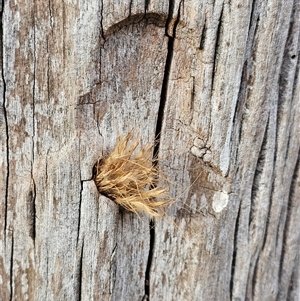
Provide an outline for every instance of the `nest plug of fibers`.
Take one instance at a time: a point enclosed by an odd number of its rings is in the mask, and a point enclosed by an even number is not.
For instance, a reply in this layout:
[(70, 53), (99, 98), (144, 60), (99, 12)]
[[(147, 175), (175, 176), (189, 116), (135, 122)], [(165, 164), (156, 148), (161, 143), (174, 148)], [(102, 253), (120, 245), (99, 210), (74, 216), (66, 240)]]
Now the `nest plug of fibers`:
[(158, 217), (164, 215), (166, 206), (169, 202), (167, 190), (157, 186), (159, 172), (153, 159), (153, 147), (150, 145), (143, 146), (140, 151), (136, 151), (139, 141), (132, 139), (132, 134), (130, 133), (120, 139), (112, 153), (108, 157), (100, 159), (95, 165), (95, 173), (94, 180), (99, 192), (114, 201), (122, 207), (129, 211), (137, 214), (141, 213), (145, 213), (151, 217)]

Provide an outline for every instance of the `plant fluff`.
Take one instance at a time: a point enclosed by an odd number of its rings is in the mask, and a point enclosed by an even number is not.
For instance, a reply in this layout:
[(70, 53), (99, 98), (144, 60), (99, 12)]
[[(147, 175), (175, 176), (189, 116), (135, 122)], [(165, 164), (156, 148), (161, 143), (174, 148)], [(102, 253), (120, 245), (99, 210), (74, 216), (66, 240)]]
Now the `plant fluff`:
[(167, 198), (167, 190), (157, 186), (159, 172), (153, 159), (153, 149), (151, 145), (147, 145), (137, 152), (136, 150), (139, 144), (137, 140), (131, 141), (132, 134), (130, 133), (120, 139), (112, 153), (108, 157), (100, 159), (95, 165), (95, 173), (94, 180), (99, 192), (105, 196), (111, 199), (127, 210), (137, 214), (142, 212), (147, 214), (151, 217), (156, 217), (161, 216), (165, 213), (164, 208), (170, 202)]

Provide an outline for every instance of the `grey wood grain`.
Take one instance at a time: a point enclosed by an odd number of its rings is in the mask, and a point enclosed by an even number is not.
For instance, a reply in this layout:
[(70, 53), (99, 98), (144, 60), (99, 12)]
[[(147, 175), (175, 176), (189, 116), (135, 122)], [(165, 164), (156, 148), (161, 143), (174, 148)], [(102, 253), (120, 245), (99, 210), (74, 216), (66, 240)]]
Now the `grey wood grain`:
[[(291, 300), (300, 300), (300, 235), (298, 229), (300, 222), (300, 158), (300, 92), (299, 69), (300, 6), (298, 0), (278, 1), (198, 1), (192, 0), (176, 1), (35, 1), (28, 3), (9, 0), (1, 3), (1, 10), (0, 147), (0, 300)], [(136, 216), (121, 209), (113, 201), (98, 193), (93, 180), (93, 166), (97, 160), (112, 150), (118, 138), (132, 131), (142, 144), (157, 142), (161, 180), (168, 176), (170, 194), (175, 200), (165, 216), (151, 222), (146, 215)]]

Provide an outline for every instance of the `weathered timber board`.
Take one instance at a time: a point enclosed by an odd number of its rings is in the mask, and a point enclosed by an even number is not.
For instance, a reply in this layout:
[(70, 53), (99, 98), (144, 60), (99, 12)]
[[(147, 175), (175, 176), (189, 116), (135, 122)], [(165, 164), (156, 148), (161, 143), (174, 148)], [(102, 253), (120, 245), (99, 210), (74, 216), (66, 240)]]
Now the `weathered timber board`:
[[(300, 6), (298, 0), (278, 1), (186, 1), (34, 1), (26, 3), (9, 0), (1, 3), (2, 31), (1, 39), (2, 69), (0, 84), (0, 254), (0, 300), (261, 300), (300, 300), (300, 233), (300, 177), (299, 173), (300, 125), (300, 91), (299, 68)], [(176, 200), (165, 217), (154, 221), (154, 227), (150, 231), (148, 218), (124, 212), (110, 200), (99, 194), (92, 179), (93, 166), (97, 159), (111, 151), (119, 136), (132, 131), (142, 143), (154, 143), (159, 131), (159, 167), (170, 180), (170, 194)]]

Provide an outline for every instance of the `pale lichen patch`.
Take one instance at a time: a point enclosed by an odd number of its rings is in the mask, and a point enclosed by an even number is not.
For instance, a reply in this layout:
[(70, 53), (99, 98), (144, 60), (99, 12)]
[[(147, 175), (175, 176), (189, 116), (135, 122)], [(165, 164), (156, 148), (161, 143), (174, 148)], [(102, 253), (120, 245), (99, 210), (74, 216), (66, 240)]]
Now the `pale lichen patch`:
[(222, 191), (218, 191), (214, 194), (213, 199), (213, 201), (212, 206), (213, 210), (218, 213), (222, 211), (223, 209), (227, 207), (228, 202), (229, 198), (228, 199), (228, 194)]

